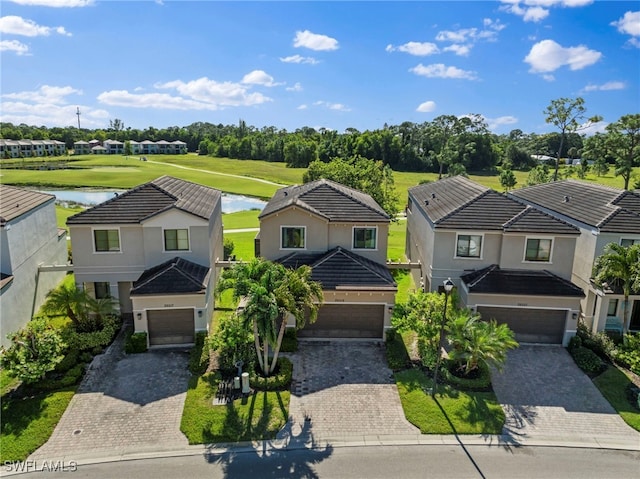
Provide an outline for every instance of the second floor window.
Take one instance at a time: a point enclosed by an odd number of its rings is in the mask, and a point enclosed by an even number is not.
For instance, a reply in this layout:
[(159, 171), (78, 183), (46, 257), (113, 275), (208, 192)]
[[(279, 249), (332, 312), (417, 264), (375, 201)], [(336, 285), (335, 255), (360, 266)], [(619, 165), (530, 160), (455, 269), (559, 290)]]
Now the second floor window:
[(111, 230), (94, 230), (94, 243), (96, 252), (119, 252), (120, 250), (119, 232), (116, 228)]
[(354, 228), (353, 233), (353, 249), (377, 249), (377, 229), (374, 227), (368, 227), (366, 228)]
[(166, 251), (189, 251), (189, 242), (188, 229), (168, 229), (164, 231), (164, 246)]
[(551, 254), (552, 240), (550, 239), (527, 239), (525, 257), (525, 261), (549, 262)]
[(457, 239), (456, 254), (457, 257), (479, 258), (481, 257), (482, 235), (458, 235)]
[(287, 226), (281, 228), (281, 249), (305, 249), (305, 227), (285, 227)]
[(620, 245), (624, 247), (629, 247), (635, 244), (639, 244), (640, 243), (640, 239), (632, 239), (624, 238), (620, 240)]

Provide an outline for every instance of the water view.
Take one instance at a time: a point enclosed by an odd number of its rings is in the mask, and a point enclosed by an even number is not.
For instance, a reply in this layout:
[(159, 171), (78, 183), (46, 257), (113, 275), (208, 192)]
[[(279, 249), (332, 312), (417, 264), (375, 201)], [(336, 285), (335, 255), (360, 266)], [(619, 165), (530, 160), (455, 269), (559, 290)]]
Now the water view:
[[(92, 206), (111, 199), (125, 191), (126, 190), (86, 190), (74, 189), (72, 190), (40, 190), (42, 192), (55, 195), (58, 201), (62, 203), (75, 203), (83, 205)], [(256, 198), (238, 195), (223, 193), (222, 198), (222, 209), (224, 213), (232, 213), (246, 210), (257, 209), (261, 209), (265, 206), (266, 202)]]

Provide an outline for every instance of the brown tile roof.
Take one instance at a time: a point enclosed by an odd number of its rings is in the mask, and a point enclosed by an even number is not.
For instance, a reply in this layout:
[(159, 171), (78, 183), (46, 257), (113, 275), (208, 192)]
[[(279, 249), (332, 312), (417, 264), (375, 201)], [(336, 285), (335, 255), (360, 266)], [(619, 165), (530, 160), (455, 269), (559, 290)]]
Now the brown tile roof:
[(138, 223), (170, 208), (176, 208), (207, 220), (209, 219), (221, 197), (220, 191), (212, 188), (168, 176), (164, 176), (127, 191), (118, 196), (96, 206), (68, 218), (67, 224), (109, 224)]
[(286, 187), (277, 191), (267, 204), (260, 214), (259, 219), (292, 206), (301, 208), (334, 222), (389, 222), (389, 217), (381, 207), (367, 194), (326, 179), (322, 179), (300, 185)]
[(338, 247), (324, 253), (302, 253), (294, 252), (276, 260), (288, 268), (296, 268), (306, 264), (312, 268), (312, 280), (320, 282), (324, 290), (333, 290), (352, 287), (359, 288), (395, 288), (396, 284), (385, 265), (379, 264), (345, 249)]
[(4, 226), (8, 222), (46, 203), (55, 201), (55, 196), (22, 188), (5, 185), (0, 184), (0, 226)]
[(529, 207), (502, 194), (473, 182), (462, 176), (457, 176), (409, 188), (409, 197), (414, 205), (425, 213), (436, 228), (486, 230), (492, 230), (510, 232), (527, 232), (559, 234), (579, 234), (578, 229), (560, 220)]
[(183, 258), (176, 257), (166, 262), (144, 271), (138, 280), (134, 282), (131, 291), (131, 295), (179, 294), (190, 294), (204, 293), (207, 288), (208, 279), (210, 272), (210, 268), (194, 263)]
[(461, 280), (466, 284), (470, 293), (498, 294), (509, 295), (554, 296), (567, 296), (584, 297), (583, 291), (576, 285), (546, 270), (539, 271), (525, 270), (502, 269), (496, 264), (461, 275)]
[(635, 192), (621, 190), (605, 186), (574, 180), (562, 180), (528, 187), (512, 191), (510, 196), (542, 208), (571, 220), (595, 227), (603, 232), (640, 233), (640, 194)]

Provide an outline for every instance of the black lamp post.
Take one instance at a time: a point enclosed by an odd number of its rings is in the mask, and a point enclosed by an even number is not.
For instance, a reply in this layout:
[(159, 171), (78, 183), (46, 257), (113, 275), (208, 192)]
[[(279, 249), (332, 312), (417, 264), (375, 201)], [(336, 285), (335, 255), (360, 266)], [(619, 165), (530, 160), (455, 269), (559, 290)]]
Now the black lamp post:
[(432, 397), (435, 397), (437, 386), (438, 374), (441, 360), (444, 338), (444, 331), (446, 322), (446, 318), (447, 304), (449, 296), (454, 286), (454, 284), (450, 278), (449, 278), (443, 282), (444, 286), (445, 294), (445, 300), (443, 314), (441, 321), (437, 354), (436, 365), (434, 370), (433, 381), (433, 385), (431, 391)]

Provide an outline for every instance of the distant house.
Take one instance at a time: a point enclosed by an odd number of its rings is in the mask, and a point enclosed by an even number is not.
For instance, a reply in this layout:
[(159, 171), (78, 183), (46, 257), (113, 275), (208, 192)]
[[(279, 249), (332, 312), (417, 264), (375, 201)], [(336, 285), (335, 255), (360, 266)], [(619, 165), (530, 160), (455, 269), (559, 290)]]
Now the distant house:
[(450, 278), (457, 285), (461, 304), (476, 311), (485, 319), (495, 318), (499, 323), (506, 323), (515, 333), (517, 340), (525, 342), (566, 344), (576, 330), (581, 298), (585, 297), (582, 288), (571, 282), (576, 241), (579, 235), (578, 228), (538, 209), (521, 203), (463, 177), (458, 176), (410, 188), (408, 194), (406, 252), (410, 260), (421, 264), (421, 270), (412, 270), (416, 284), (426, 291), (441, 291), (445, 279)]
[(195, 331), (207, 330), (214, 306), (213, 290), (218, 276), (215, 261), (223, 258), (221, 191), (168, 176), (164, 176), (127, 191), (114, 198), (71, 217), (66, 221), (70, 231), (76, 282), (96, 298), (111, 297), (117, 300), (122, 314), (133, 318), (135, 331), (147, 332), (150, 346), (193, 343)]
[(0, 329), (2, 333), (0, 341), (3, 346), (8, 346), (7, 334), (18, 330), (28, 322), (44, 302), (48, 292), (59, 284), (65, 275), (65, 271), (40, 271), (40, 266), (65, 265), (67, 261), (66, 231), (57, 228), (55, 210), (55, 196), (25, 189), (0, 184)]
[(391, 312), (395, 302), (396, 285), (386, 266), (388, 230), (390, 219), (383, 209), (367, 194), (328, 180), (319, 180), (299, 186), (286, 187), (277, 191), (259, 215), (260, 231), (256, 241), (256, 254), (291, 268), (307, 265), (312, 268), (312, 279), (322, 284), (324, 303), (314, 324), (308, 324), (297, 334), (301, 337), (324, 338), (365, 338), (382, 339), (390, 325)]
[[(592, 271), (595, 260), (602, 255), (607, 244), (616, 243), (625, 246), (640, 243), (640, 193), (574, 180), (565, 180), (532, 186), (510, 192), (509, 196), (516, 200), (533, 206), (579, 229), (580, 234), (575, 247), (572, 275), (572, 281), (587, 293), (581, 304), (581, 316), (594, 332), (605, 329), (622, 330), (623, 296), (619, 285), (609, 285), (603, 290), (592, 282)], [(630, 331), (640, 331), (640, 291), (635, 291), (630, 298)]]
[(65, 143), (57, 140), (32, 140), (26, 139), (20, 140), (0, 139), (0, 159), (17, 158), (45, 157), (50, 156), (60, 156), (66, 154), (66, 148)]
[[(140, 142), (133, 140), (128, 140), (130, 147), (130, 155), (137, 155), (166, 154), (187, 154), (187, 143), (178, 140), (171, 142), (161, 140), (157, 142), (146, 140)], [(79, 141), (74, 143), (74, 154), (79, 155), (92, 153), (95, 154), (117, 154), (122, 155), (125, 151), (125, 142), (107, 139), (103, 142), (96, 140), (92, 140), (89, 142)]]
[(74, 155), (83, 155), (90, 154), (91, 152), (91, 147), (89, 143), (85, 141), (77, 141), (75, 142), (74, 143)]

